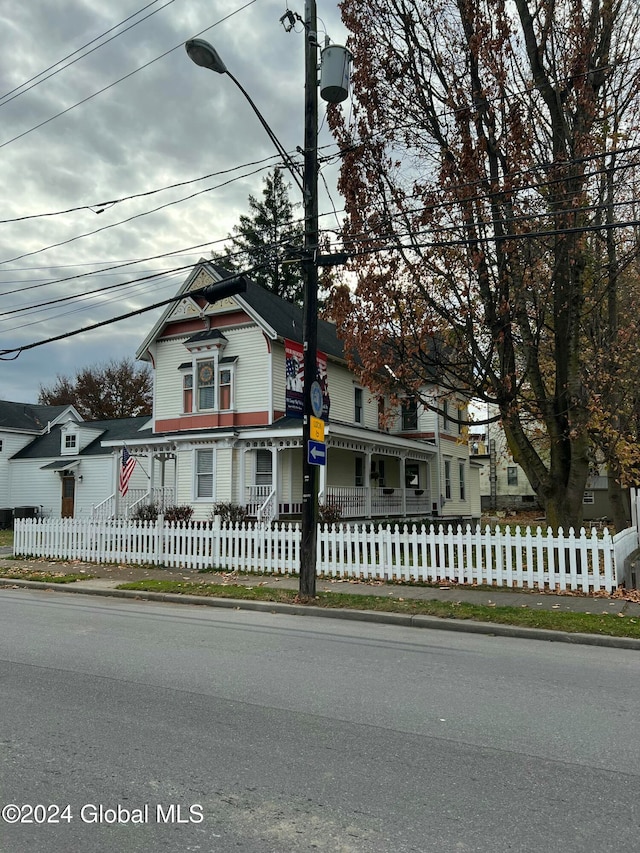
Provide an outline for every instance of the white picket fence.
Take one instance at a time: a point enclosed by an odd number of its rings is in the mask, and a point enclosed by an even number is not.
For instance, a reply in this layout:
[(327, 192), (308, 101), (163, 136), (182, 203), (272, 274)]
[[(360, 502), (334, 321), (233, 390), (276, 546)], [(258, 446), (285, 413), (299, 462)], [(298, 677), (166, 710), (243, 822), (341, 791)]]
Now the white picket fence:
[[(581, 530), (579, 534), (516, 528), (485, 528), (401, 525), (342, 524), (318, 528), (317, 553), (317, 574), (323, 577), (434, 583), (452, 581), (512, 588), (575, 590), (585, 592), (615, 589), (622, 580), (625, 559), (638, 548), (638, 532), (635, 526), (612, 537), (608, 531)], [(299, 570), (301, 533), (298, 525), (217, 525), (90, 519), (15, 519), (14, 555), (102, 563), (142, 564), (189, 570), (213, 569), (261, 573), (294, 574)]]

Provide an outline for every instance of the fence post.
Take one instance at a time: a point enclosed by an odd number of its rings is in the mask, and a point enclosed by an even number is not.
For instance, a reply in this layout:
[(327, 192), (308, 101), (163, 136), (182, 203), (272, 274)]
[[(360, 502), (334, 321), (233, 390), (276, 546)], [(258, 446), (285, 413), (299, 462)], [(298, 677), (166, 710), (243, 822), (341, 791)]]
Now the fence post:
[(164, 565), (164, 532), (165, 520), (163, 514), (158, 514), (156, 521), (156, 525), (154, 549), (154, 565)]

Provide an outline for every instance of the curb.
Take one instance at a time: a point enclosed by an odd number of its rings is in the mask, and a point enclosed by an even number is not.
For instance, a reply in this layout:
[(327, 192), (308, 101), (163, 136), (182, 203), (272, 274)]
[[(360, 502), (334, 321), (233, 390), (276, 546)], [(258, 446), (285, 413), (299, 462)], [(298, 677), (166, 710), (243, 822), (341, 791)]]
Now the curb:
[(593, 634), (571, 633), (541, 629), (421, 615), (407, 615), (399, 613), (317, 607), (310, 605), (288, 604), (237, 599), (186, 595), (105, 588), (85, 588), (75, 585), (4, 578), (0, 578), (0, 588), (5, 587), (29, 588), (61, 592), (177, 604), (184, 604), (279, 614), (348, 620), (415, 628), (479, 634), (487, 636), (505, 637), (640, 651), (640, 639)]

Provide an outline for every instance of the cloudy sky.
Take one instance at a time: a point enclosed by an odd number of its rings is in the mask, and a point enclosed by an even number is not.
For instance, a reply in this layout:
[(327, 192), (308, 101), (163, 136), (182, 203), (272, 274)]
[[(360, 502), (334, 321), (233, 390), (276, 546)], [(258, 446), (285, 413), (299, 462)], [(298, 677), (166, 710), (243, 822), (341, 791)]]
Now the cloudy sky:
[[(0, 0), (0, 183), (4, 200), (0, 213), (0, 350), (22, 347), (150, 305), (174, 294), (188, 273), (188, 267), (221, 244), (246, 208), (249, 194), (260, 196), (264, 175), (277, 161), (272, 144), (231, 79), (194, 66), (185, 54), (184, 41), (196, 35), (213, 42), (229, 68), (252, 97), (288, 152), (303, 144), (304, 96), (304, 42), (300, 27), (287, 34), (278, 20), (288, 8), (304, 18), (304, 0), (110, 0), (68, 0), (64, 2)], [(15, 360), (0, 360), (0, 399), (35, 403), (40, 385), (51, 386), (59, 375), (73, 376), (77, 368), (133, 355), (157, 316), (155, 312), (24, 351)], [(328, 163), (324, 172), (330, 194), (320, 180), (320, 227), (334, 228), (342, 202), (335, 188), (337, 168)], [(319, 34), (343, 45), (347, 37), (335, 3), (318, 0)], [(326, 105), (321, 100), (319, 144), (325, 154), (337, 150), (323, 120)], [(151, 273), (164, 275), (146, 282), (133, 281)], [(290, 198), (298, 200), (295, 185)]]

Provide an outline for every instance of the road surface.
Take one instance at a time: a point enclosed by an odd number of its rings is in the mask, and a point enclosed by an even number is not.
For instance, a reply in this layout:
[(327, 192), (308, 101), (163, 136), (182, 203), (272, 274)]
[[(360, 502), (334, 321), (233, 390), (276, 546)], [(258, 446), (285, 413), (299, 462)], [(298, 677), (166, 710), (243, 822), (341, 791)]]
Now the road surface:
[(202, 853), (294, 853), (301, 851), (396, 853), (519, 853), (596, 853), (638, 850), (640, 787), (640, 659), (637, 652), (309, 618), (9, 589), (0, 592), (0, 792), (5, 820), (0, 825), (0, 849), (5, 853), (198, 851)]

